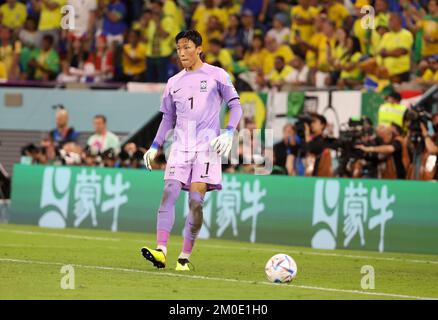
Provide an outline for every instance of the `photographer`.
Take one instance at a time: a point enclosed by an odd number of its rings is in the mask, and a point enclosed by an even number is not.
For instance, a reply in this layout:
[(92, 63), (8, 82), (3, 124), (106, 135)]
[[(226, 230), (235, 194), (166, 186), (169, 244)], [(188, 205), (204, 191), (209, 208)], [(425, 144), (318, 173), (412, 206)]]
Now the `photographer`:
[(348, 122), (347, 126), (345, 128), (341, 128), (339, 140), (338, 159), (339, 164), (336, 172), (338, 177), (363, 178), (378, 178), (378, 155), (376, 154), (366, 153), (356, 148), (357, 145), (361, 145), (369, 147), (378, 145), (378, 143), (371, 120), (367, 117), (363, 116), (364, 117), (351, 117)]
[(286, 171), (288, 175), (296, 175), (295, 165), (295, 160), (297, 156), (298, 151), (298, 147), (295, 140), (295, 131), (294, 127), (291, 123), (287, 123), (283, 128), (283, 139), (279, 142), (274, 145), (274, 165), (280, 167)]
[(305, 165), (305, 175), (310, 176), (329, 177), (333, 176), (333, 172), (331, 154), (329, 149), (333, 148), (337, 148), (337, 144), (334, 139), (327, 138), (323, 134), (327, 126), (327, 119), (322, 115), (316, 114), (312, 114), (312, 119), (310, 125), (306, 121), (303, 128), (305, 128), (304, 133), (305, 140), (301, 147), (306, 152)]
[(438, 113), (435, 113), (432, 117), (432, 123), (435, 134), (433, 137), (429, 136), (428, 131), (426, 127), (422, 122), (421, 127), (422, 133), (425, 143), (425, 151), (426, 153), (423, 159), (422, 164), (420, 171), (420, 178), (423, 180), (438, 180)]
[(379, 125), (376, 130), (377, 136), (381, 139), (381, 144), (377, 146), (371, 146), (357, 145), (356, 148), (362, 150), (363, 152), (372, 154), (377, 153), (380, 161), (379, 166), (379, 178), (388, 179), (406, 179), (406, 170), (407, 150), (402, 138), (395, 129), (395, 127), (383, 125)]

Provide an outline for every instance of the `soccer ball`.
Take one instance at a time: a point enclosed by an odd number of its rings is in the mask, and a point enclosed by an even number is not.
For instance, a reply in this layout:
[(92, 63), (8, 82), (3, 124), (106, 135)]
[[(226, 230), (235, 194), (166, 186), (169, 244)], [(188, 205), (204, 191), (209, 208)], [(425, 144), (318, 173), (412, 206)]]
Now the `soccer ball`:
[(296, 263), (293, 258), (288, 255), (284, 254), (276, 254), (268, 260), (265, 267), (265, 271), (268, 279), (270, 282), (279, 283), (287, 283), (293, 280), (297, 273), (297, 267)]

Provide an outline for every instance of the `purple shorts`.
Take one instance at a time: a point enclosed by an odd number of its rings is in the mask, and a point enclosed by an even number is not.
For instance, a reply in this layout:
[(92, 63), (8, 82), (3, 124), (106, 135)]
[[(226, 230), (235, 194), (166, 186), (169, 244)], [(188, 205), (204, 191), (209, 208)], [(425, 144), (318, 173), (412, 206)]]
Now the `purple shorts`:
[(221, 181), (222, 175), (221, 158), (214, 151), (202, 151), (192, 152), (180, 151), (172, 148), (167, 162), (164, 180), (168, 180), (171, 179), (180, 181), (183, 184), (182, 189), (188, 191), (192, 182), (202, 182), (207, 184), (207, 191), (218, 190), (222, 189)]

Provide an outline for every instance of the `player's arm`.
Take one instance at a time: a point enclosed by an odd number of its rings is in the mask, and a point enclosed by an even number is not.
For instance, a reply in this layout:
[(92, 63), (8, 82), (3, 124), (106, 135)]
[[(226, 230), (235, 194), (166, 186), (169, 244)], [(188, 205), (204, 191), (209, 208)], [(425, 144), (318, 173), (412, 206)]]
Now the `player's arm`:
[(231, 150), (234, 130), (236, 129), (242, 115), (242, 109), (239, 96), (231, 81), (230, 77), (228, 75), (225, 70), (221, 69), (217, 82), (218, 90), (222, 97), (224, 102), (226, 103), (230, 110), (230, 114), (229, 121), (227, 125), (225, 133), (212, 140), (211, 145), (215, 151), (221, 155), (228, 155)]
[(170, 87), (168, 82), (165, 90), (163, 94), (160, 110), (163, 114), (161, 122), (154, 140), (151, 146), (148, 150), (144, 155), (144, 162), (147, 169), (151, 170), (151, 161), (153, 161), (157, 154), (159, 147), (163, 145), (166, 135), (168, 131), (174, 128), (176, 119), (176, 111), (175, 106), (172, 99)]

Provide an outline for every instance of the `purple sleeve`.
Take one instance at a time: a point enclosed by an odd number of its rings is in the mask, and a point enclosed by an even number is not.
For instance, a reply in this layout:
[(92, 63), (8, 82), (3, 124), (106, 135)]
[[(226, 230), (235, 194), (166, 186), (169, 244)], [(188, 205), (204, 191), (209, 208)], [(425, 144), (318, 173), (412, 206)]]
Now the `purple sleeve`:
[(218, 83), (218, 89), (224, 101), (230, 109), (230, 116), (228, 124), (226, 129), (236, 129), (242, 115), (242, 109), (239, 96), (236, 90), (233, 85), (231, 80), (228, 74), (224, 69), (220, 69)]
[(162, 102), (160, 107), (160, 111), (163, 115), (160, 125), (153, 143), (151, 147), (159, 148), (164, 142), (167, 134), (169, 130), (173, 129), (175, 125), (176, 115), (175, 107), (172, 100), (172, 96), (170, 94), (170, 87), (168, 83), (163, 94)]

